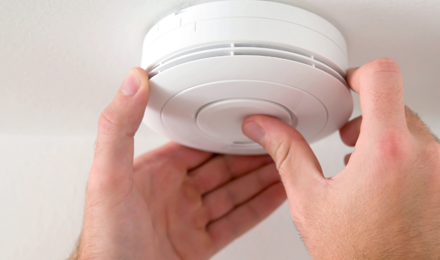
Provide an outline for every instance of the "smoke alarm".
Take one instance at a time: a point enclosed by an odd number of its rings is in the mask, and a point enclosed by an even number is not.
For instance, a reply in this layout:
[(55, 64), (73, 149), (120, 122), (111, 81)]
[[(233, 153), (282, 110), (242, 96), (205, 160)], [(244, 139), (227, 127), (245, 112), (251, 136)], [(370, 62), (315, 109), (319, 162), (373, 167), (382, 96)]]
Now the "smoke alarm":
[(143, 45), (142, 66), (150, 75), (150, 95), (143, 122), (155, 131), (181, 144), (197, 149), (226, 154), (265, 154), (265, 149), (242, 134), (241, 125), (246, 117), (257, 113), (275, 117), (294, 127), (310, 142), (320, 139), (339, 129), (350, 117), (353, 107), (353, 101), (345, 79), (345, 72), (347, 68), (347, 49), (345, 40), (337, 28), (324, 19), (310, 12), (288, 5), (273, 2), (244, 0), (214, 2), (193, 6), (167, 16), (152, 27), (146, 36)]

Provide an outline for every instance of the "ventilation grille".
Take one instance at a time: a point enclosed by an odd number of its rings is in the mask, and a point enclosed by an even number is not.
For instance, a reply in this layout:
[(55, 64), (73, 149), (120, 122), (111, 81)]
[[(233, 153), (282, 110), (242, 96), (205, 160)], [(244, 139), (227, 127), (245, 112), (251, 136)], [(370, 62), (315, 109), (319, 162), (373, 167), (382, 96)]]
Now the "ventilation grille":
[(302, 51), (294, 50), (290, 49), (258, 44), (236, 44), (233, 43), (229, 44), (219, 44), (200, 47), (195, 48), (177, 53), (166, 58), (161, 61), (148, 70), (150, 78), (173, 67), (193, 61), (207, 58), (227, 56), (262, 56), (271, 57), (289, 60), (305, 64), (314, 67), (327, 73), (334, 77), (345, 85), (344, 73), (337, 66), (318, 57), (306, 53)]

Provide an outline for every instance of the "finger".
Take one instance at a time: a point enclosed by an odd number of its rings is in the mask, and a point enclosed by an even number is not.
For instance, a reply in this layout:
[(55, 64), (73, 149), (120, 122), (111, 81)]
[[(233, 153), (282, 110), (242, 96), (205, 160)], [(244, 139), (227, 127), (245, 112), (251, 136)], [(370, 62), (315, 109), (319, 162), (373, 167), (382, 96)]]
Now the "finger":
[(220, 186), (234, 178), (236, 178), (269, 163), (274, 162), (268, 155), (260, 156), (242, 156), (222, 155), (220, 156), (216, 156), (204, 164), (190, 172), (189, 175), (194, 185), (199, 192), (203, 194)]
[(264, 148), (271, 156), (275, 162), (284, 184), (288, 193), (304, 190), (308, 190), (312, 186), (317, 183), (325, 180), (318, 161), (310, 147), (301, 134), (295, 129), (289, 125), (279, 120), (272, 117), (261, 115), (256, 115), (246, 118), (242, 125), (243, 133), (251, 139), (261, 144)]
[(358, 139), (360, 132), (362, 120), (362, 116), (360, 116), (348, 122), (339, 130), (341, 138), (344, 143), (349, 146), (355, 146), (356, 143)]
[(226, 214), (241, 204), (250, 199), (267, 188), (271, 185), (277, 182), (280, 182), (280, 178), (278, 172), (274, 163), (272, 163), (243, 176), (205, 195), (203, 199), (203, 205), (208, 213), (208, 217), (211, 221), (219, 218)]
[(397, 63), (390, 59), (382, 58), (371, 61), (359, 68), (348, 70), (347, 75), (348, 83), (352, 89), (360, 95), (361, 108), (365, 127), (370, 129), (374, 129), (378, 132), (382, 132), (383, 129), (403, 129), (406, 125), (404, 108), (403, 87), (402, 75), (399, 67)]
[(179, 144), (173, 142), (169, 142), (161, 147), (139, 156), (135, 159), (134, 164), (134, 170), (138, 170), (144, 167), (154, 167), (155, 164), (161, 167), (172, 162), (172, 165), (179, 169), (183, 171), (188, 171), (199, 166), (203, 164), (214, 155), (211, 153), (198, 150), (183, 146)]
[(228, 244), (252, 228), (272, 213), (275, 209), (279, 207), (286, 198), (286, 194), (283, 185), (280, 183), (276, 183), (265, 190), (254, 198), (238, 207), (227, 215), (211, 223), (207, 226), (207, 230), (212, 239), (217, 252), (218, 251)]
[(96, 182), (100, 185), (112, 184), (117, 185), (128, 178), (127, 174), (131, 173), (133, 165), (134, 142), (133, 138), (142, 120), (147, 103), (148, 97), (148, 75), (142, 68), (135, 68), (130, 71), (113, 100), (104, 110), (99, 118), (97, 144), (89, 185)]
[(347, 165), (350, 159), (351, 155), (352, 154), (348, 154), (344, 157), (344, 161), (345, 165)]

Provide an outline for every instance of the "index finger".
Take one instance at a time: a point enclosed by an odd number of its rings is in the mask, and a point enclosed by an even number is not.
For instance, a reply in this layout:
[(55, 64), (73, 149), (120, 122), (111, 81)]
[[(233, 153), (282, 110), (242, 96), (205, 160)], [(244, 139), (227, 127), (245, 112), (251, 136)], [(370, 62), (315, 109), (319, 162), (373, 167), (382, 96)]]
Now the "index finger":
[(347, 70), (347, 81), (351, 88), (360, 95), (360, 100), (363, 119), (362, 128), (368, 128), (380, 131), (386, 129), (406, 128), (406, 124), (404, 104), (402, 75), (399, 66), (394, 60), (386, 58), (380, 58), (367, 63), (360, 68)]

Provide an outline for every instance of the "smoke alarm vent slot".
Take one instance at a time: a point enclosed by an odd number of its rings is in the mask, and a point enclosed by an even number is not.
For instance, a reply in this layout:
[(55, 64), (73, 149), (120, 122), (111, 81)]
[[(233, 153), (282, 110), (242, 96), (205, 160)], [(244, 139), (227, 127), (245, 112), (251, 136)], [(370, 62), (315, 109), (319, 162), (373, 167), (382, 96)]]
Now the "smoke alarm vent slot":
[(149, 71), (149, 75), (151, 78), (159, 73), (188, 62), (209, 58), (228, 56), (259, 56), (279, 58), (301, 63), (317, 68), (331, 75), (341, 82), (345, 85), (344, 75), (319, 59), (314, 55), (308, 54), (304, 52), (281, 47), (274, 47), (270, 45), (257, 44), (229, 43), (227, 44), (219, 44), (199, 47), (183, 51), (166, 58), (153, 66)]

